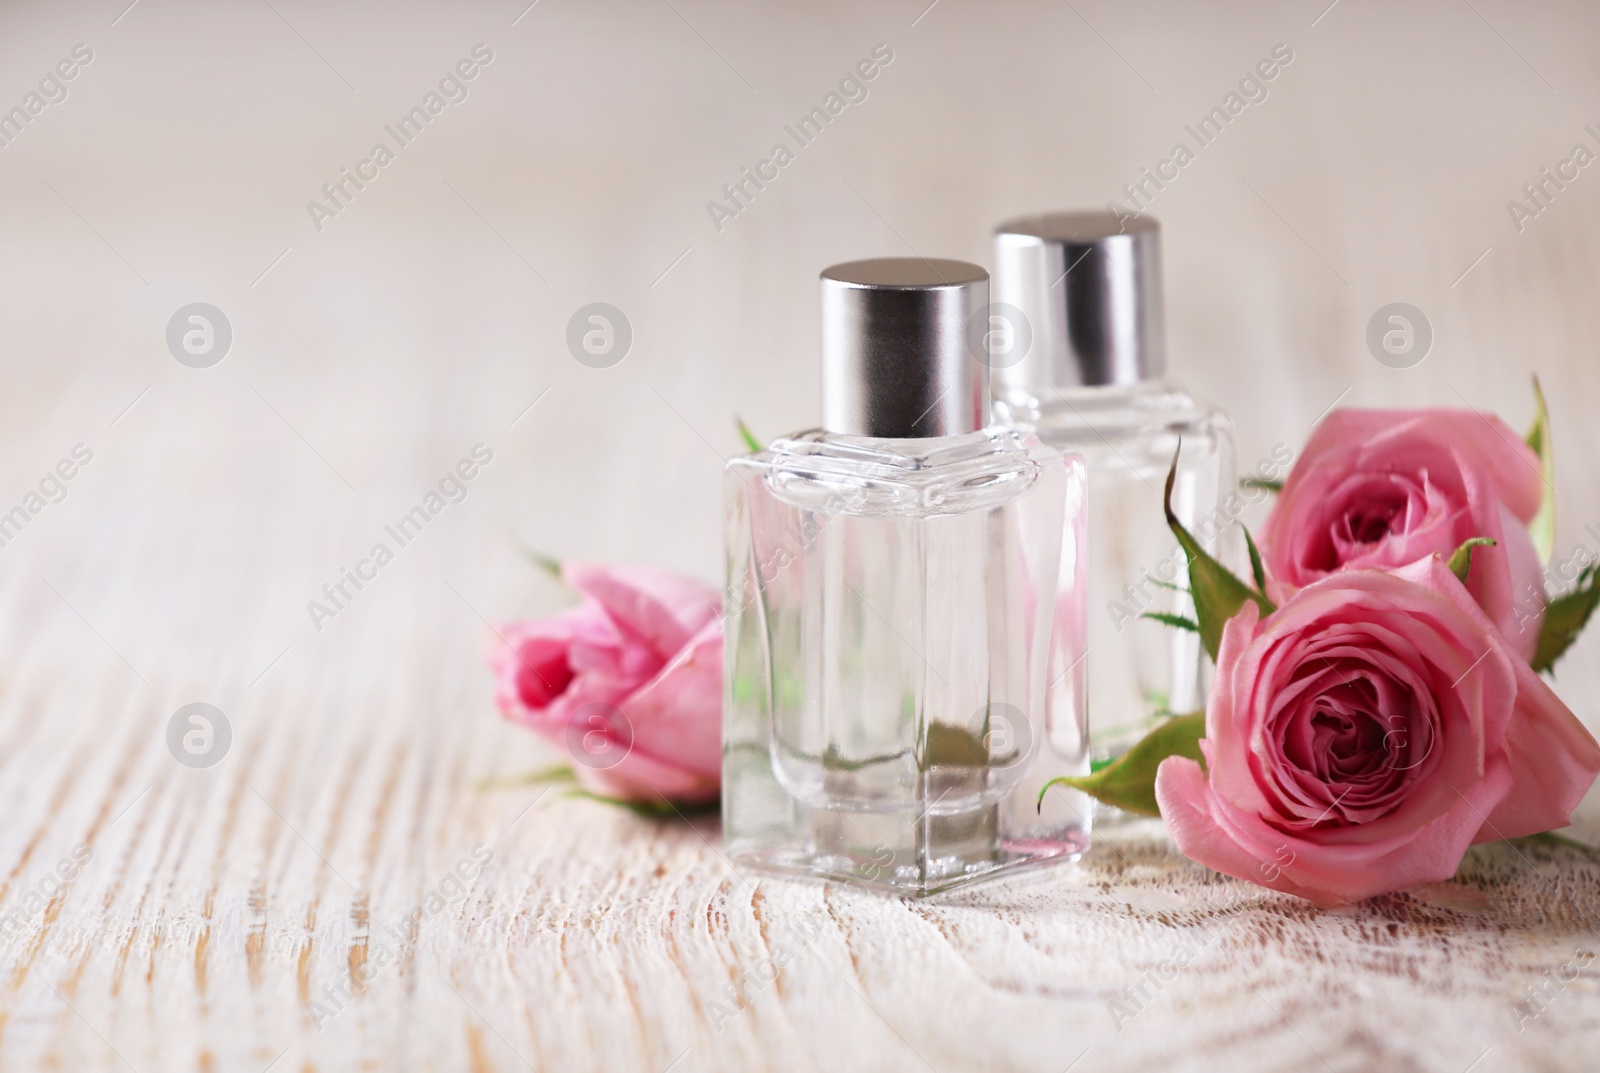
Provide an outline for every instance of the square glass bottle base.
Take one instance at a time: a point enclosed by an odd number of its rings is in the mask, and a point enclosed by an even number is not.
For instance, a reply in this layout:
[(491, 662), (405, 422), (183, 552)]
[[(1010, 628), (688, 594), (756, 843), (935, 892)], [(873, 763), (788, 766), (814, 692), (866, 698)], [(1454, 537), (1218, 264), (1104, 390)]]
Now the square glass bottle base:
[(797, 846), (791, 850), (773, 849), (732, 854), (732, 859), (738, 864), (771, 873), (815, 879), (844, 881), (883, 892), (915, 897), (929, 896), (1049, 863), (1069, 864), (1078, 860), (1088, 845), (1087, 840), (1081, 845), (1050, 844), (1028, 846), (1026, 851), (1003, 848), (998, 855), (982, 861), (947, 858), (932, 863), (945, 870), (945, 875), (923, 879), (918, 868), (908, 867), (884, 869), (877, 862), (838, 853), (828, 853)]
[[(1045, 864), (1076, 862), (1090, 845), (1091, 802), (1075, 791), (1051, 790), (1041, 816), (1031, 804), (1017, 798), (948, 809), (936, 795), (933, 808), (870, 811), (808, 806), (783, 791), (772, 778), (764, 757), (756, 758), (746, 778), (736, 776), (736, 763), (725, 768), (724, 801), (728, 855), (738, 864), (765, 871), (846, 882), (901, 895), (924, 896)], [(1002, 836), (1003, 829), (1020, 833)]]

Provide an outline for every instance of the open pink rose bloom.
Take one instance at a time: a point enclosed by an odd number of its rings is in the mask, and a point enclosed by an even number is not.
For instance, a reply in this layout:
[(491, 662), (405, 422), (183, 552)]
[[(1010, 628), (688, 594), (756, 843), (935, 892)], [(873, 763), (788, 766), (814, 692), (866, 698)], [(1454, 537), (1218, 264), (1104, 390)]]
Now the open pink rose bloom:
[(578, 605), (549, 619), (503, 624), (490, 639), (489, 663), (497, 678), (496, 702), (503, 713), (565, 750), (582, 785), (595, 792), (637, 801), (699, 802), (716, 797), (720, 780), (722, 669), (721, 603), (715, 589), (658, 569), (570, 563), (562, 566), (561, 577), (583, 597)]
[(1530, 447), (1497, 418), (1467, 410), (1435, 409), (1418, 411), (1343, 409), (1328, 414), (1307, 442), (1259, 538), (1275, 601), (1346, 566), (1392, 570), (1437, 554), (1448, 557), (1466, 540), (1479, 537), (1495, 540), (1497, 547), (1480, 547), (1474, 555), (1467, 588), (1517, 653), (1531, 659), (1536, 647), (1544, 610), (1544, 589), (1539, 558), (1527, 528), (1542, 504), (1544, 490), (1539, 460)]
[(1160, 763), (1156, 799), (1181, 852), (1204, 866), (1328, 906), (1452, 876), (1469, 845), (1561, 828), (1600, 770), (1600, 747), (1439, 558), (1434, 555), (1392, 572), (1350, 569), (1305, 585), (1265, 619), (1249, 601), (1225, 626), (1201, 744), (1207, 767), (1173, 756)]

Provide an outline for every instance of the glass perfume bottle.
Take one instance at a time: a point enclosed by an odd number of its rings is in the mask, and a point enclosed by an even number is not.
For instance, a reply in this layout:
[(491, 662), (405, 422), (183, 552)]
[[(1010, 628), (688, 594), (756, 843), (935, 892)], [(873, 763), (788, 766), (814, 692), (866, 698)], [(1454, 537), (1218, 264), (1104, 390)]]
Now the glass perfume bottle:
[(1086, 659), (1072, 673), (1072, 687), (1085, 692), (1096, 767), (1121, 754), (1163, 718), (1204, 708), (1210, 668), (1197, 635), (1146, 616), (1193, 616), (1185, 556), (1166, 526), (1162, 503), (1165, 479), (1176, 458), (1173, 510), (1209, 551), (1233, 563), (1238, 498), (1231, 428), (1226, 417), (1166, 378), (1159, 223), (1145, 216), (1119, 226), (1109, 213), (1088, 211), (1027, 217), (1003, 223), (996, 231), (995, 311), (1005, 347), (996, 347), (992, 360), (997, 412), (1002, 419), (1035, 432), (1044, 443), (1082, 454), (1088, 467), (1087, 624)]
[(991, 424), (983, 320), (989, 281), (983, 269), (962, 262), (890, 259), (839, 264), (822, 273), (823, 428), (783, 439), (728, 464), (723, 794), (723, 832), (732, 857), (757, 866), (923, 894), (1036, 861), (1076, 858), (1088, 846), (1090, 801), (1058, 787), (1037, 803), (1041, 789), (1054, 776), (1088, 772), (1083, 718), (1060, 683), (1077, 657), (1082, 592), (1059, 584), (1062, 532), (1082, 528), (1084, 480), (1080, 458), (1046, 448), (1020, 430)]

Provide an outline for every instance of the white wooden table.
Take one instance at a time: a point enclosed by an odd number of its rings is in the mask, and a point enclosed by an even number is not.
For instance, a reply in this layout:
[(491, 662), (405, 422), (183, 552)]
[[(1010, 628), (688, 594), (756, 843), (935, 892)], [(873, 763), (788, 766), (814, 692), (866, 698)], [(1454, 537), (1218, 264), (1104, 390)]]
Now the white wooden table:
[[(1600, 547), (1598, 177), (1585, 169), (1518, 232), (1505, 206), (1600, 119), (1600, 16), (1577, 8), (1526, 10), (1495, 0), (1386, 11), (1371, 5), (974, 4), (962, 0), (727, 11), (702, 0), (489, 2), (460, 9), (118, 0), (108, 5), (9, 3), (0, 14), (0, 106), (11, 107), (81, 41), (95, 56), (0, 154), (0, 515), (79, 444), (93, 457), (0, 551), (0, 1069), (286, 1070), (1077, 1070), (1581, 1071), (1600, 1054), (1600, 858), (1581, 848), (1541, 842), (1475, 849), (1455, 882), (1330, 913), (1208, 873), (1180, 858), (1155, 822), (1104, 833), (1081, 866), (923, 902), (736, 873), (721, 856), (715, 821), (656, 823), (535, 785), (482, 789), (561, 758), (495, 715), (480, 658), (485, 620), (553, 612), (567, 597), (520, 556), (524, 546), (562, 557), (652, 562), (717, 578), (721, 456), (736, 452), (735, 413), (767, 436), (815, 421), (816, 271), (839, 259), (914, 251), (985, 261), (988, 225), (1020, 210), (1104, 202), (1156, 161), (1281, 41), (1296, 59), (1151, 205), (1165, 223), (1173, 361), (1187, 380), (1235, 412), (1243, 464), (1300, 441), (1328, 405), (1473, 405), (1525, 422), (1535, 369), (1552, 399), (1562, 501), (1559, 548)], [(833, 124), (719, 233), (704, 207), (881, 42), (896, 57)], [(318, 630), (305, 609), (479, 442), (495, 453), (480, 477)], [(495, 59), (320, 232), (305, 209), (481, 41)], [(1436, 339), (1415, 368), (1385, 368), (1362, 342), (1369, 317), (1394, 300), (1424, 309)], [(587, 369), (566, 351), (568, 318), (594, 300), (624, 309), (635, 339), (621, 365)], [(214, 368), (180, 365), (164, 339), (173, 312), (195, 301), (224, 310), (234, 341)], [(175, 711), (198, 701), (224, 713), (232, 743), (212, 768), (180, 765), (166, 738)], [(1600, 725), (1593, 637), (1560, 666), (1559, 688), (1592, 727)], [(1574, 834), (1600, 845), (1600, 803), (1592, 794)]]

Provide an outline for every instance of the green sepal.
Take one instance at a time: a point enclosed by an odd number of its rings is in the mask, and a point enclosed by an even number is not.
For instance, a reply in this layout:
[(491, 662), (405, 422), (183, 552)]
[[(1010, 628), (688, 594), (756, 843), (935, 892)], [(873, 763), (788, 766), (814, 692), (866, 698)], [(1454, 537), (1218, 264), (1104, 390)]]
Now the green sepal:
[(1198, 633), (1199, 625), (1192, 619), (1179, 615), (1161, 612), (1145, 612), (1140, 615), (1141, 618), (1157, 621), (1169, 626)]
[(1488, 538), (1476, 537), (1463, 542), (1450, 557), (1447, 564), (1452, 573), (1465, 585), (1470, 569), (1473, 551), (1480, 546), (1496, 546), (1497, 542)]
[(1600, 603), (1600, 567), (1591, 564), (1581, 572), (1574, 587), (1570, 592), (1548, 601), (1532, 665), (1535, 671), (1547, 672), (1575, 641)]
[(1203, 762), (1199, 744), (1205, 733), (1205, 713), (1197, 712), (1168, 719), (1159, 724), (1119, 759), (1091, 775), (1079, 777), (1059, 777), (1050, 781), (1040, 790), (1040, 804), (1047, 790), (1058, 784), (1082, 791), (1102, 802), (1139, 815), (1158, 816), (1159, 811), (1154, 792), (1156, 772), (1161, 762), (1171, 756), (1179, 756)]
[(1241, 525), (1247, 545), (1254, 583), (1258, 592), (1265, 593), (1265, 573), (1263, 563), (1258, 549), (1248, 529)]
[(1206, 551), (1179, 521), (1172, 507), (1172, 496), (1176, 474), (1178, 457), (1176, 453), (1164, 489), (1164, 510), (1169, 527), (1188, 557), (1190, 592), (1203, 645), (1214, 661), (1217, 657), (1224, 625), (1248, 600), (1255, 601), (1264, 616), (1276, 609), (1265, 595), (1254, 591)]
[(1555, 506), (1553, 456), (1550, 438), (1548, 409), (1539, 379), (1535, 375), (1533, 383), (1536, 405), (1535, 421), (1525, 440), (1539, 458), (1542, 482), (1544, 486), (1540, 508), (1529, 524), (1529, 530), (1541, 563), (1548, 563), (1553, 553), (1555, 542)]
[(738, 432), (745, 446), (750, 453), (760, 453), (764, 447), (741, 418), (736, 417), (735, 421)]

